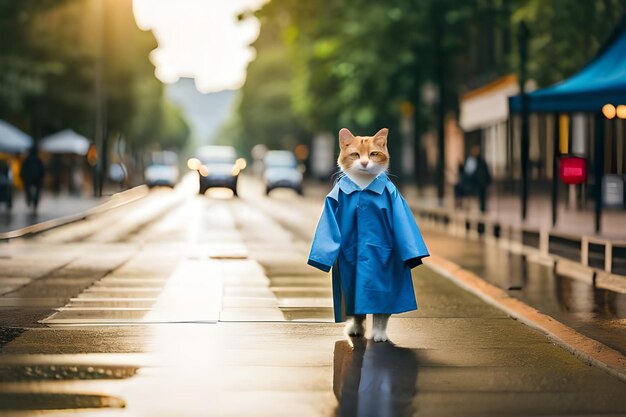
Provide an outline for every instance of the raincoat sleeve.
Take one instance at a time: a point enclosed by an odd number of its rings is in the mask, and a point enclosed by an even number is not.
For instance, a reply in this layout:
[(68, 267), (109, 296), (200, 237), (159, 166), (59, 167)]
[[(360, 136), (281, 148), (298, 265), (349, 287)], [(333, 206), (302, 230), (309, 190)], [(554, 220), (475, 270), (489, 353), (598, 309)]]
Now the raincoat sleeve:
[(340, 251), (341, 236), (336, 216), (337, 201), (329, 195), (326, 199), (324, 208), (316, 230), (308, 260), (308, 264), (325, 272), (329, 271), (336, 260)]
[(422, 259), (430, 255), (420, 231), (415, 221), (413, 214), (405, 200), (397, 190), (392, 195), (392, 223), (395, 247), (398, 251), (402, 259), (411, 269), (423, 263)]

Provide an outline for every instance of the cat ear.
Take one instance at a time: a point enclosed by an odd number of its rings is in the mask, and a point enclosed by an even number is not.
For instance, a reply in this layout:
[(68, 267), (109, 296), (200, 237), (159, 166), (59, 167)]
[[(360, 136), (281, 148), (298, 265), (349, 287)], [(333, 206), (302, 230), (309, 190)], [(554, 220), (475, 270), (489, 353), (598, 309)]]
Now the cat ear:
[(342, 128), (339, 132), (339, 141), (340, 147), (344, 147), (350, 145), (354, 139), (354, 135), (346, 128)]
[(378, 131), (374, 136), (374, 143), (379, 146), (384, 147), (387, 145), (388, 128), (383, 128)]

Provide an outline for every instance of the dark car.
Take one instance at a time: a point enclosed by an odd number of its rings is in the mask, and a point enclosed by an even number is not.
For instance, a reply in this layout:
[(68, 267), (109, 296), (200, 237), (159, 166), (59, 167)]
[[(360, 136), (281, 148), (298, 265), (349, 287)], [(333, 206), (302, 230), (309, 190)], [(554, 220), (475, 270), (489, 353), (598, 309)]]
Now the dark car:
[(235, 149), (230, 146), (203, 146), (197, 150), (197, 157), (189, 160), (188, 165), (190, 169), (197, 170), (199, 174), (199, 194), (204, 194), (209, 188), (218, 187), (223, 187), (232, 190), (233, 194), (237, 197), (237, 184), (240, 171), (245, 168), (245, 162), (242, 158), (238, 159)]
[(13, 179), (12, 170), (8, 162), (4, 160), (0, 160), (0, 202), (5, 203), (8, 210), (12, 210), (13, 198)]

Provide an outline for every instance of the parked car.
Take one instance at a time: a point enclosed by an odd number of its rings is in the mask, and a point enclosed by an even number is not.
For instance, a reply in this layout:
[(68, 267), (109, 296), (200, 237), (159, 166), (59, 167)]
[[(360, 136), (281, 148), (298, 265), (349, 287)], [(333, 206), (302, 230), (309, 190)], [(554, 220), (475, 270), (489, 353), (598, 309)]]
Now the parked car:
[(0, 160), (0, 202), (5, 203), (8, 211), (12, 210), (13, 200), (13, 176), (11, 167), (9, 163), (4, 160)]
[(292, 151), (268, 151), (265, 155), (263, 160), (264, 166), (264, 171), (263, 175), (266, 188), (266, 194), (269, 194), (273, 189), (280, 188), (287, 188), (292, 189), (302, 196), (303, 191), (302, 188), (302, 173), (299, 168), (297, 160)]
[(171, 151), (158, 151), (152, 153), (149, 161), (144, 171), (145, 180), (148, 187), (162, 186), (173, 187), (178, 183), (179, 179), (178, 157), (176, 153)]
[(240, 173), (245, 167), (247, 162), (242, 158), (237, 159), (237, 154), (235, 150), (232, 146), (203, 146), (198, 149), (196, 158), (189, 159), (188, 168), (199, 171), (199, 194), (204, 194), (209, 188), (218, 187), (224, 187), (230, 189), (236, 197), (238, 195), (237, 188), (238, 178)]

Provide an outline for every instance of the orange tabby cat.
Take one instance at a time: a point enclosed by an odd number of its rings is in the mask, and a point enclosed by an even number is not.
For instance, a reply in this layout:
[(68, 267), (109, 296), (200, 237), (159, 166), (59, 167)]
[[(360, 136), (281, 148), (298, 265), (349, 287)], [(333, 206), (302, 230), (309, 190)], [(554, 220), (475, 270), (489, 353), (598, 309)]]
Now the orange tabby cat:
[[(344, 128), (339, 131), (340, 153), (338, 159), (338, 164), (342, 172), (346, 175), (363, 190), (381, 173), (387, 171), (389, 164), (389, 153), (387, 147), (388, 128), (380, 129), (374, 136), (354, 136), (348, 129)], [(386, 329), (390, 314), (374, 314), (372, 326), (373, 340), (378, 342), (387, 340)], [(347, 321), (346, 332), (351, 336), (364, 336), (364, 327), (365, 315), (356, 315)]]

